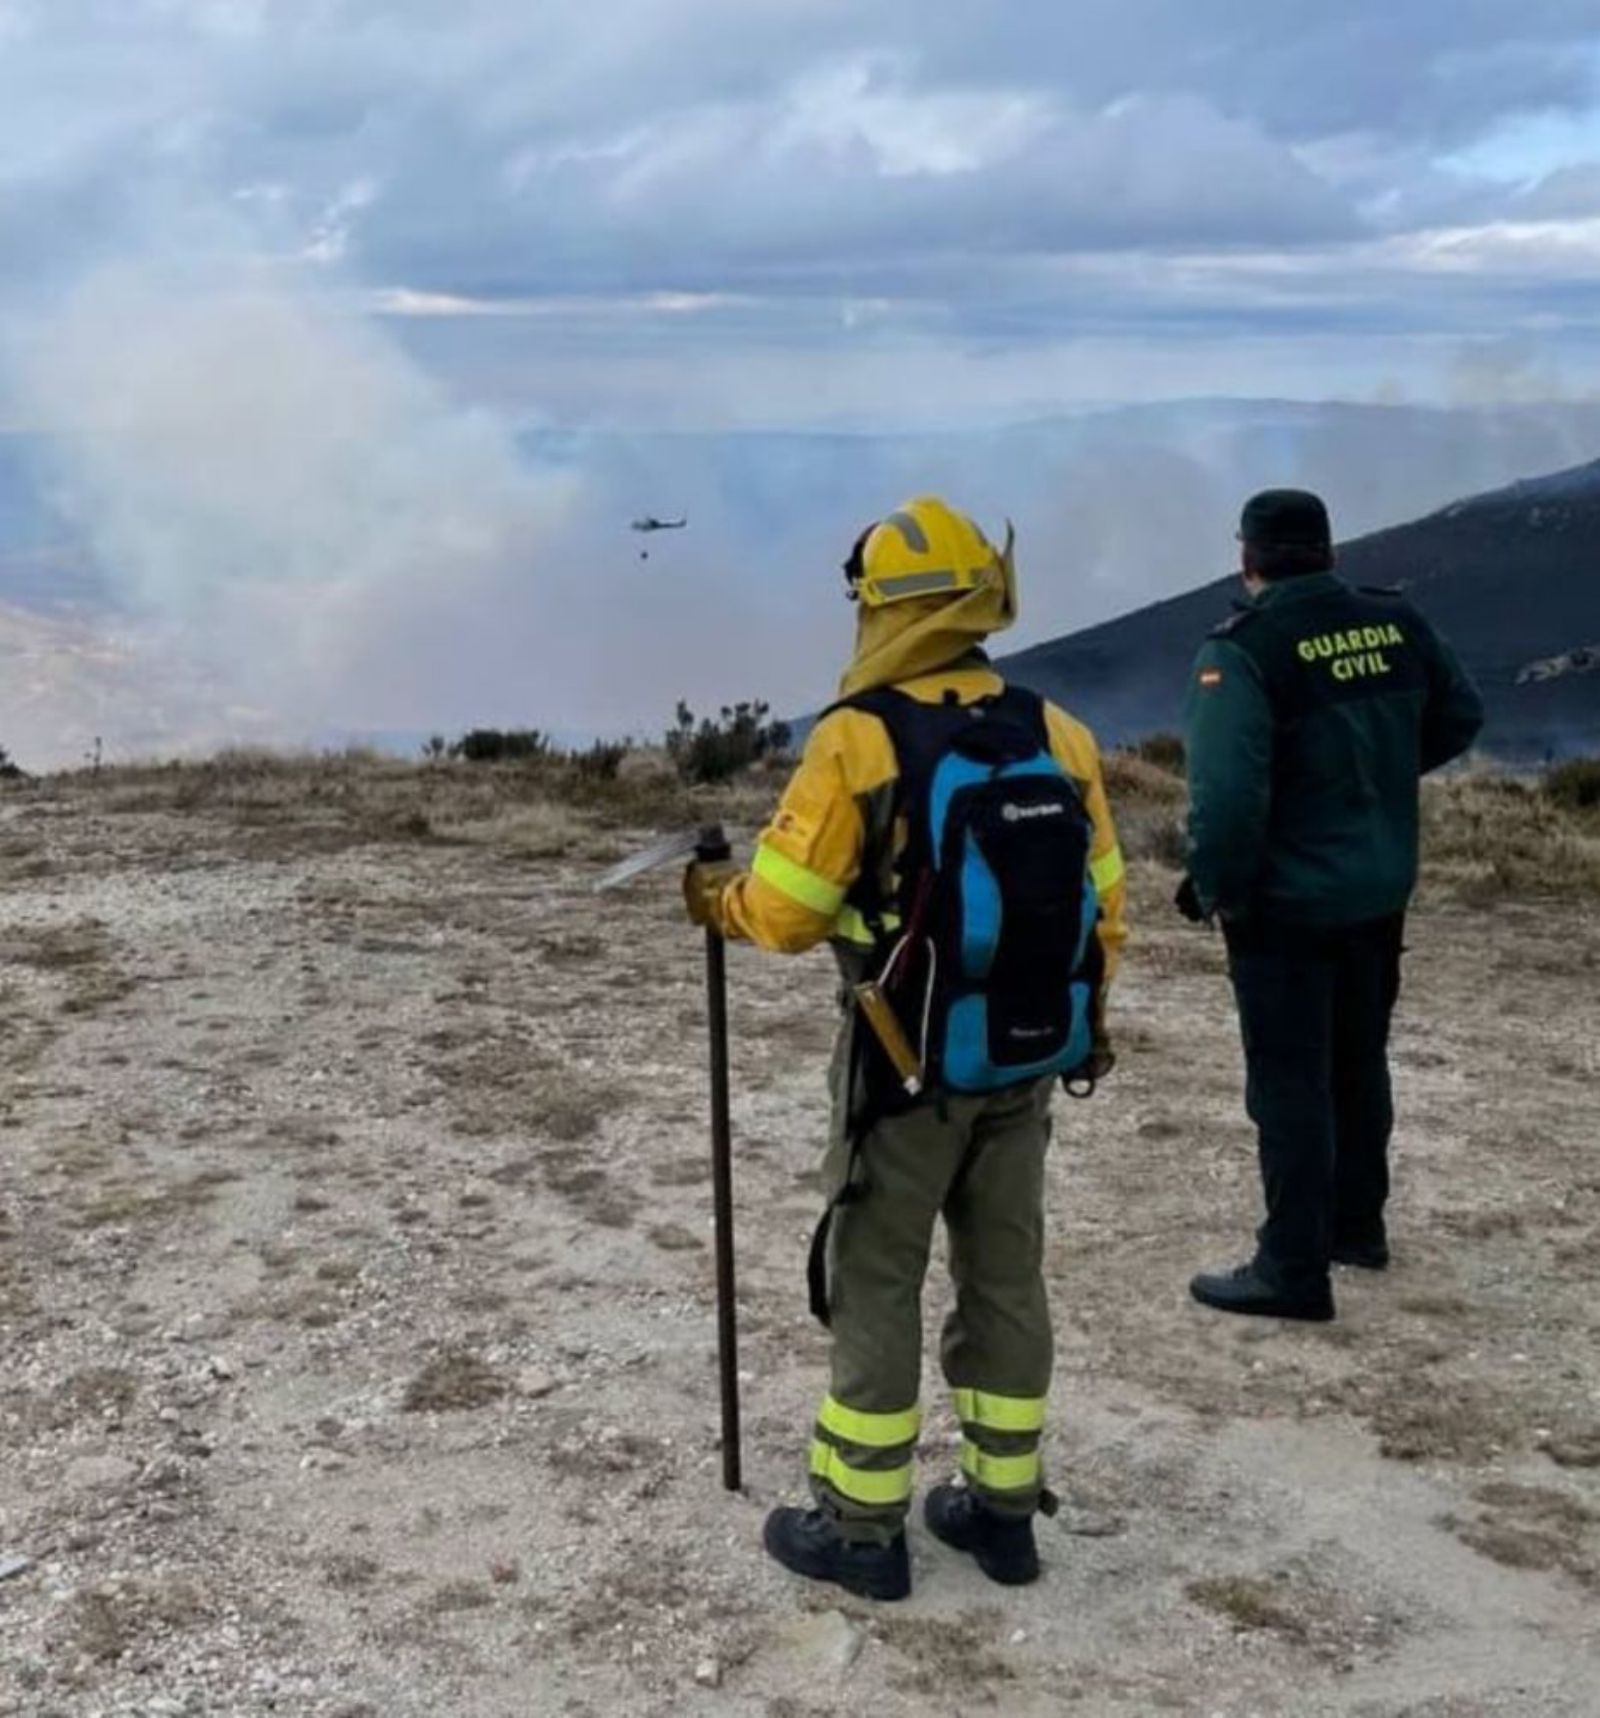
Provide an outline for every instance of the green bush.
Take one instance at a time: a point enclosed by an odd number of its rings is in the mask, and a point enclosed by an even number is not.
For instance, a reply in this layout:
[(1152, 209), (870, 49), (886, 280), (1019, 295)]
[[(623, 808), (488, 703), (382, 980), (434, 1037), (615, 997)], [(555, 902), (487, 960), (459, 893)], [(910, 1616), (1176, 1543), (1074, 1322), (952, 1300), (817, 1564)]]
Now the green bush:
[(729, 782), (755, 763), (767, 758), (785, 754), (792, 738), (788, 724), (770, 720), (770, 707), (760, 700), (723, 707), (717, 719), (697, 718), (684, 700), (678, 703), (673, 727), (665, 735), (665, 747), (684, 782), (700, 785)]
[(1554, 767), (1547, 772), (1543, 785), (1546, 796), (1556, 805), (1570, 811), (1588, 811), (1600, 808), (1600, 757), (1578, 757)]
[(471, 730), (450, 746), (449, 756), (475, 763), (492, 763), (540, 761), (551, 757), (552, 747), (549, 737), (534, 729), (501, 730), (484, 728)]
[(599, 741), (586, 749), (572, 752), (566, 760), (575, 775), (581, 780), (595, 782), (612, 782), (617, 780), (622, 764), (631, 748), (625, 743)]
[(1131, 748), (1135, 756), (1154, 767), (1175, 775), (1184, 776), (1187, 767), (1186, 745), (1182, 736), (1176, 733), (1164, 731), (1149, 735), (1139, 741)]

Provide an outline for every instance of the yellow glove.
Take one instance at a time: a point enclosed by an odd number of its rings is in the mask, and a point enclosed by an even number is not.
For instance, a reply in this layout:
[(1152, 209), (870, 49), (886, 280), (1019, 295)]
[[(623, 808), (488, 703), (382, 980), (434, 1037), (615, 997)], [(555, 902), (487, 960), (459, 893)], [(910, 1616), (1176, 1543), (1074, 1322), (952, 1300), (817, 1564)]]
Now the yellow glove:
[(721, 928), (720, 905), (722, 894), (738, 874), (738, 869), (731, 861), (697, 862), (689, 864), (684, 876), (683, 888), (685, 904), (690, 921), (697, 926), (716, 929)]

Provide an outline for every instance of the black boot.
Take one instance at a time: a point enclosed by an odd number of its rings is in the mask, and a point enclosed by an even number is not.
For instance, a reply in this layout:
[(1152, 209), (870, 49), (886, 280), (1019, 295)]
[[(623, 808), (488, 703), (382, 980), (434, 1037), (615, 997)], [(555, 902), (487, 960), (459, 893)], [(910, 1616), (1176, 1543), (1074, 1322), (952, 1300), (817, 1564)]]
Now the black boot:
[(1384, 1271), (1389, 1267), (1390, 1255), (1386, 1238), (1381, 1231), (1374, 1237), (1360, 1238), (1336, 1238), (1331, 1249), (1331, 1262), (1371, 1271)]
[(1317, 1285), (1292, 1291), (1281, 1289), (1264, 1277), (1253, 1262), (1223, 1273), (1197, 1275), (1191, 1280), (1190, 1291), (1195, 1301), (1223, 1312), (1317, 1322), (1333, 1320), (1335, 1312), (1331, 1289), (1325, 1280)]
[(767, 1516), (763, 1540), (768, 1553), (790, 1571), (812, 1580), (830, 1582), (860, 1596), (883, 1601), (906, 1599), (912, 1589), (905, 1534), (901, 1532), (888, 1544), (846, 1540), (833, 1519), (821, 1511), (780, 1507)]
[(1041, 1571), (1031, 1517), (1005, 1517), (985, 1507), (969, 1487), (948, 1484), (935, 1487), (925, 1499), (925, 1520), (930, 1530), (947, 1545), (973, 1555), (984, 1574), (997, 1583), (1010, 1586), (1030, 1584), (1038, 1579)]

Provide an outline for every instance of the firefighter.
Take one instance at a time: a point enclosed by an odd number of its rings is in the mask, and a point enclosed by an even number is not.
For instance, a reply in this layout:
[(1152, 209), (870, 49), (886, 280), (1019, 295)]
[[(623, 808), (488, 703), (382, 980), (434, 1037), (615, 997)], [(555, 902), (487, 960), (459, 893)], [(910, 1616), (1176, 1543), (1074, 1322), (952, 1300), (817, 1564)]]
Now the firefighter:
[(1385, 1217), (1393, 1111), (1386, 1046), (1398, 991), (1405, 915), (1418, 876), (1419, 778), (1465, 753), (1483, 725), (1482, 701), (1454, 655), (1415, 607), (1393, 591), (1353, 590), (1337, 576), (1327, 509), (1313, 493), (1274, 489), (1247, 503), (1239, 530), (1245, 598), (1203, 645), (1193, 669), (1187, 715), (1189, 786), (1188, 873), (1178, 894), (1178, 908), (1191, 920), (1221, 919), (1248, 1065), (1247, 1110), (1257, 1130), (1266, 1212), (1253, 1259), (1233, 1270), (1193, 1278), (1193, 1298), (1220, 1311), (1320, 1321), (1334, 1317), (1329, 1263), (1382, 1271), (1390, 1260)]
[[(1054, 1078), (1033, 1078), (986, 1095), (928, 1093), (863, 1115), (862, 1013), (848, 1006), (831, 1077), (832, 1131), (823, 1173), (834, 1218), (825, 1246), (827, 1312), (831, 1315), (831, 1386), (816, 1416), (809, 1463), (814, 1509), (777, 1508), (765, 1522), (765, 1548), (790, 1571), (878, 1599), (901, 1599), (911, 1590), (904, 1524), (912, 1501), (922, 1362), (921, 1297), (935, 1219), (944, 1216), (957, 1303), (943, 1331), (941, 1358), (961, 1424), (963, 1484), (935, 1487), (924, 1506), (928, 1527), (1002, 1584), (1024, 1584), (1040, 1573), (1032, 1517), (1049, 1504), (1039, 1452), (1054, 1354), (1043, 1267), (1043, 1180)], [(893, 899), (909, 832), (901, 753), (884, 717), (844, 702), (817, 723), (747, 873), (695, 865), (685, 880), (691, 918), (766, 949), (794, 954), (831, 941), (850, 995), (855, 982), (880, 974), (899, 928), (883, 904)], [(1009, 692), (980, 647), (1016, 618), (1015, 579), (1009, 544), (998, 552), (971, 521), (934, 497), (911, 501), (860, 536), (846, 565), (848, 595), (859, 604), (857, 647), (840, 692), (846, 700), (897, 688), (913, 725), (979, 717)], [(1083, 942), (1095, 951), (1092, 1074), (1109, 1069), (1103, 1000), (1124, 936), (1124, 869), (1090, 731), (1058, 709), (1035, 699), (1048, 770), (1081, 808), (1085, 871), (1092, 879), (1099, 919)]]

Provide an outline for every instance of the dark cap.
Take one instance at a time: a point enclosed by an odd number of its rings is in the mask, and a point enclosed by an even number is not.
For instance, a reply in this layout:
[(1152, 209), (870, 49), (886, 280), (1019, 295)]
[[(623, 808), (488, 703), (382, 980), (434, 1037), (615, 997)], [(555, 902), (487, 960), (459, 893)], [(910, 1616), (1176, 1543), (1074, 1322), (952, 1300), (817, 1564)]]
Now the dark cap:
[(1242, 513), (1238, 535), (1242, 542), (1258, 547), (1276, 547), (1326, 550), (1332, 547), (1331, 527), (1326, 507), (1318, 496), (1310, 492), (1292, 489), (1274, 489), (1258, 493), (1247, 502)]

